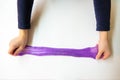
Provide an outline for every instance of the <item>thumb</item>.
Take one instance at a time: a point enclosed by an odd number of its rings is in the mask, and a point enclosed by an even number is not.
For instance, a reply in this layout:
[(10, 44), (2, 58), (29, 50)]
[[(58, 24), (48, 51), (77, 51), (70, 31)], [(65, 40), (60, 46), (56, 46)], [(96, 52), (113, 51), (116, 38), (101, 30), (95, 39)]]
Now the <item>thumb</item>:
[(97, 60), (100, 59), (103, 53), (103, 51), (99, 51), (96, 57)]

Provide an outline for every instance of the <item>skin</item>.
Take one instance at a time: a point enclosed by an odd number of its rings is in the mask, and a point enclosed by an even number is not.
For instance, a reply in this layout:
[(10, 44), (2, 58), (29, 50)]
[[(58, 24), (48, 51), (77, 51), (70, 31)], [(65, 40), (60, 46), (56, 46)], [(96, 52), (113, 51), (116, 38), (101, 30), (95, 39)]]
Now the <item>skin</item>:
[[(28, 40), (28, 31), (30, 30), (26, 29), (28, 30), (21, 29), (20, 28), (18, 37), (15, 38), (11, 40), (9, 45), (9, 49), (8, 53), (14, 56), (17, 56), (19, 53), (20, 52), (24, 49), (26, 44), (27, 44)], [(98, 49), (98, 53), (96, 57), (97, 60), (102, 59), (104, 60), (108, 58), (111, 54), (111, 52), (109, 47), (108, 32), (109, 31), (99, 31), (99, 36)], [(103, 55), (105, 55), (101, 58), (100, 58), (102, 54)]]
[(19, 53), (20, 52), (24, 49), (28, 41), (28, 30), (24, 30), (20, 29), (19, 32), (19, 33), (18, 37), (15, 38), (11, 40), (9, 44), (9, 48), (8, 53), (14, 56), (17, 56)]
[(105, 60), (106, 59), (111, 55), (111, 51), (109, 45), (108, 35), (108, 31), (99, 31), (99, 36), (98, 49), (98, 53), (96, 57), (96, 59), (100, 59), (101, 55), (103, 54), (104, 55), (101, 59)]

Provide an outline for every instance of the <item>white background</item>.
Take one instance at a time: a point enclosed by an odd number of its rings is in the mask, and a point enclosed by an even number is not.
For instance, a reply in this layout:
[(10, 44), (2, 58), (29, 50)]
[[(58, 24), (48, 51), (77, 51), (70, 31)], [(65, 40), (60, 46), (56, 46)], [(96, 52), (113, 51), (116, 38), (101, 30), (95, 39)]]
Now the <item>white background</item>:
[[(25, 80), (32, 80), (36, 79), (43, 80), (120, 80), (120, 46), (119, 41), (120, 43), (120, 36), (119, 38), (120, 32), (120, 1), (118, 0), (112, 0), (112, 4), (111, 25), (111, 30), (109, 33), (110, 42), (112, 46), (112, 51), (113, 55), (108, 59), (104, 61), (102, 60), (97, 60), (99, 61), (89, 58), (76, 58), (72, 57), (56, 56), (48, 56), (40, 57), (27, 55), (20, 57), (15, 57), (8, 54), (9, 42), (10, 40), (18, 35), (17, 20), (17, 8), (16, 1), (18, 0), (0, 0), (0, 80), (6, 79)], [(97, 44), (99, 35), (97, 31), (94, 30), (96, 30), (94, 13), (93, 2), (92, 0), (35, 0), (33, 9), (32, 22), (32, 28), (30, 31), (29, 44), (35, 46), (45, 46), (54, 47), (79, 48), (83, 48), (91, 46), (95, 46)]]

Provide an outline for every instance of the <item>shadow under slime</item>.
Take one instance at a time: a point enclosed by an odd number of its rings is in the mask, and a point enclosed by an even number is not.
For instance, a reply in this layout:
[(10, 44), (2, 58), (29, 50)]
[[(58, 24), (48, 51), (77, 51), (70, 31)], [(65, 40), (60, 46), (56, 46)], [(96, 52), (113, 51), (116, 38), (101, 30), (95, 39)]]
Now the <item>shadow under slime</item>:
[[(28, 43), (29, 45), (32, 44), (33, 38), (36, 28), (37, 28), (41, 17), (44, 9), (46, 5), (46, 0), (36, 0), (35, 2), (34, 0), (33, 8), (34, 8), (32, 12), (32, 13), (31, 17), (32, 15), (31, 20), (31, 29), (29, 30)], [(37, 4), (36, 5), (36, 3), (37, 3)]]

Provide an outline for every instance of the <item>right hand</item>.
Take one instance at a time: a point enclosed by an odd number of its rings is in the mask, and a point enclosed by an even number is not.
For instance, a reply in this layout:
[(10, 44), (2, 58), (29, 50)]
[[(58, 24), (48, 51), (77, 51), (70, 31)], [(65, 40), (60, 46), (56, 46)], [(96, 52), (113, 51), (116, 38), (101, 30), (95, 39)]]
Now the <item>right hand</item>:
[[(109, 44), (108, 33), (108, 31), (100, 31), (99, 34), (100, 35), (99, 38), (98, 51), (98, 55), (97, 53), (96, 59), (101, 59), (101, 55), (103, 60), (104, 60), (108, 58), (109, 56), (110, 58), (111, 52)], [(103, 55), (103, 56), (102, 57), (102, 55)]]
[(14, 56), (17, 56), (25, 47), (27, 43), (28, 39), (28, 30), (20, 30), (20, 35), (17, 37), (11, 40), (9, 44), (9, 49), (8, 53)]

